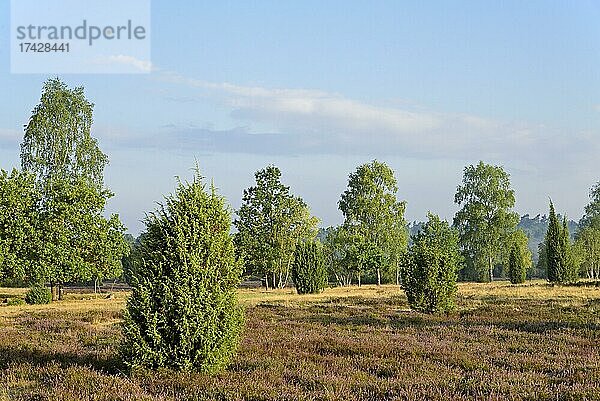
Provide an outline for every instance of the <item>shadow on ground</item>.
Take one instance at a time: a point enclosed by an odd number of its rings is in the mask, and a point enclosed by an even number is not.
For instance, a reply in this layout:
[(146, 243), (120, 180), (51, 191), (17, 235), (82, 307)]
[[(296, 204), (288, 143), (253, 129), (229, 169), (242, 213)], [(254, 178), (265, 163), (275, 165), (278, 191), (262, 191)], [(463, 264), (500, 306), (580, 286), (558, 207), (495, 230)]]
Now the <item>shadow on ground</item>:
[(73, 366), (81, 366), (90, 368), (99, 372), (115, 375), (120, 374), (127, 369), (117, 354), (111, 355), (107, 357), (101, 357), (89, 354), (83, 355), (72, 353), (49, 352), (39, 349), (25, 349), (14, 347), (0, 346), (0, 369), (7, 369), (11, 364), (25, 363), (40, 366), (56, 363), (65, 368)]

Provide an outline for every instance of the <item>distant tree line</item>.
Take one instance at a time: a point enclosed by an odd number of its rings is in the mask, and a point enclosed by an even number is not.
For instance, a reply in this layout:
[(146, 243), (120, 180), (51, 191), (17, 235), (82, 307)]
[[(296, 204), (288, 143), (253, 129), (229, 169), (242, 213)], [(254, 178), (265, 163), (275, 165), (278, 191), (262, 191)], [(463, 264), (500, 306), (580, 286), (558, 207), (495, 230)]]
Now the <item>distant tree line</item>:
[[(322, 245), (318, 251), (326, 272), (328, 285), (346, 286), (365, 283), (402, 285), (404, 269), (411, 264), (410, 253), (415, 240), (432, 221), (407, 224), (404, 218), (405, 202), (396, 198), (397, 184), (392, 170), (384, 163), (375, 160), (360, 166), (349, 176), (347, 189), (341, 194), (338, 206), (344, 217), (343, 223), (338, 226), (317, 229), (318, 219), (312, 215), (306, 203), (281, 182), (281, 170), (272, 164), (255, 173), (256, 184), (245, 190), (241, 206), (233, 223), (236, 230), (233, 236), (238, 257), (244, 260), (244, 277), (260, 277), (266, 289), (282, 288), (294, 281), (297, 249), (300, 245), (318, 240)], [(569, 282), (581, 277), (597, 279), (600, 274), (600, 219), (595, 218), (600, 200), (600, 190), (595, 186), (585, 215), (579, 223), (568, 220), (550, 208), (549, 213), (532, 218), (527, 215), (519, 217), (513, 210), (515, 199), (509, 176), (502, 167), (479, 163), (465, 168), (462, 184), (457, 187), (455, 201), (459, 208), (450, 227), (457, 235), (461, 258), (456, 264), (457, 281), (491, 281), (496, 278), (507, 279), (516, 284), (528, 278), (545, 278), (552, 282)], [(555, 276), (547, 261), (547, 245), (556, 232), (563, 243), (557, 250), (571, 267), (559, 267), (576, 273)], [(126, 277), (128, 264), (136, 257), (136, 240), (128, 236), (133, 251), (124, 260)], [(559, 229), (554, 231), (555, 221), (559, 222)]]

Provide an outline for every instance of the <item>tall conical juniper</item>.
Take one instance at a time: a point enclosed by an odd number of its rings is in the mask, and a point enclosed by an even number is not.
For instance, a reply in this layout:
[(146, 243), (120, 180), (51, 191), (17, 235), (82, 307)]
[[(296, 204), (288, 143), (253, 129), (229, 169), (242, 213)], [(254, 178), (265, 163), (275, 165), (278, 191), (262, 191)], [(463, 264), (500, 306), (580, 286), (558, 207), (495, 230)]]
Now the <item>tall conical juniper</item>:
[(124, 339), (121, 351), (124, 362), (131, 368), (156, 368), (163, 367), (188, 371), (214, 372), (226, 366), (235, 352), (242, 327), (243, 311), (237, 304), (236, 288), (239, 283), (242, 269), (234, 255), (234, 248), (230, 234), (230, 212), (223, 197), (217, 195), (213, 186), (207, 192), (197, 171), (192, 182), (179, 182), (175, 194), (165, 198), (165, 204), (147, 216), (139, 250), (139, 262), (132, 268), (131, 281), (132, 293), (128, 301), (123, 329)]
[(577, 272), (571, 256), (569, 232), (566, 218), (563, 219), (563, 223), (561, 224), (555, 211), (552, 201), (550, 201), (549, 222), (548, 228), (545, 239), (547, 264), (547, 278), (549, 282), (558, 283), (562, 283), (571, 282), (577, 280)]

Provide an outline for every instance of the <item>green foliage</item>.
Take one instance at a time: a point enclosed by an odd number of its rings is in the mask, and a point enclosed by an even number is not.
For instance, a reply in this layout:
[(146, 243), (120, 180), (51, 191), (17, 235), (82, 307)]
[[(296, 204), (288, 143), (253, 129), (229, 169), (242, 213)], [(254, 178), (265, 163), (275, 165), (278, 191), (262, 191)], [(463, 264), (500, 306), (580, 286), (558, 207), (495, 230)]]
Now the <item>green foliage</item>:
[(550, 202), (549, 224), (545, 242), (546, 254), (547, 276), (548, 281), (555, 283), (567, 283), (576, 281), (578, 278), (578, 272), (574, 257), (571, 250), (570, 237), (566, 218), (563, 219), (563, 223), (561, 224), (555, 212), (554, 205)]
[(46, 182), (51, 179), (61, 179), (69, 181), (79, 179), (84, 179), (99, 189), (102, 188), (104, 168), (108, 162), (107, 156), (102, 153), (98, 147), (97, 142), (90, 134), (92, 122), (93, 104), (86, 99), (82, 87), (71, 89), (57, 77), (46, 81), (43, 87), (40, 103), (35, 107), (28, 123), (25, 128), (25, 133), (21, 148), (21, 161), (23, 170), (33, 172), (38, 182)]
[(600, 181), (590, 189), (590, 200), (589, 204), (585, 206), (584, 215), (579, 223), (579, 228), (576, 234), (576, 240), (573, 248), (574, 256), (580, 266), (582, 274), (591, 279), (600, 279)]
[(120, 258), (126, 251), (126, 245), (122, 236), (124, 229), (116, 214), (107, 219), (103, 215), (106, 200), (112, 195), (107, 190), (99, 191), (85, 180), (68, 181), (56, 179), (43, 183), (43, 191), (35, 182), (32, 174), (15, 170), (10, 174), (2, 170), (0, 174), (0, 274), (6, 279), (42, 282), (62, 283), (79, 280), (86, 281), (95, 278), (101, 279), (120, 275), (121, 267)]
[(327, 270), (324, 264), (323, 250), (320, 242), (313, 240), (300, 243), (296, 246), (292, 268), (292, 278), (298, 294), (313, 294), (322, 292), (327, 284)]
[(311, 240), (315, 238), (317, 231), (318, 218), (312, 216), (308, 207), (300, 197), (293, 196), (290, 192), (289, 188), (281, 183), (281, 172), (276, 166), (268, 166), (255, 173), (256, 185), (244, 190), (242, 204), (237, 213), (238, 218), (233, 222), (238, 231), (235, 236), (235, 241), (238, 252), (243, 256), (247, 274), (260, 276), (264, 278), (267, 289), (270, 281), (272, 288), (283, 288), (288, 282), (296, 244), (304, 240)]
[(36, 225), (36, 206), (39, 202), (40, 196), (36, 188), (33, 175), (13, 169), (10, 174), (4, 170), (0, 170), (0, 280), (23, 280), (35, 265)]
[[(530, 217), (529, 213), (522, 216), (518, 225), (518, 229), (522, 229), (526, 234), (529, 239), (528, 244), (532, 253), (532, 257), (536, 266), (528, 271), (528, 277), (534, 278), (546, 278), (546, 269), (544, 241), (546, 232), (548, 228), (548, 218), (546, 214), (543, 215), (539, 214), (534, 217)], [(572, 233), (576, 233), (579, 231), (579, 227), (578, 223), (572, 220), (568, 220), (569, 231)], [(563, 218), (559, 215), (559, 219)]]
[(34, 284), (29, 290), (25, 296), (25, 302), (32, 305), (37, 304), (49, 304), (52, 300), (52, 295), (50, 289), (44, 285), (40, 284)]
[(20, 298), (12, 298), (7, 301), (7, 306), (18, 306), (25, 305), (26, 303), (26, 301)]
[(561, 240), (561, 227), (552, 202), (550, 202), (549, 223), (545, 241), (546, 243), (546, 257), (547, 277), (549, 282), (559, 282), (563, 280), (562, 269), (564, 269), (564, 263), (565, 255), (561, 254), (560, 244)]
[[(390, 266), (385, 264), (384, 256), (379, 248), (375, 247), (372, 243), (367, 242), (364, 237), (358, 234), (357, 230), (347, 229), (349, 228), (343, 225), (338, 227), (329, 227), (323, 240), (325, 263), (330, 279), (340, 286), (348, 286), (352, 283), (352, 279), (356, 278), (360, 286), (361, 278), (366, 275), (374, 280), (370, 282), (377, 282), (377, 271), (383, 267)], [(384, 274), (390, 272), (383, 270)], [(383, 275), (384, 278), (389, 276)]]
[(352, 240), (342, 225), (338, 227), (328, 227), (324, 232), (324, 236), (322, 240), (325, 265), (329, 276), (330, 281), (334, 282), (339, 286), (350, 286), (352, 279), (356, 272), (353, 258), (348, 256), (352, 254)]
[(175, 194), (167, 197), (164, 204), (146, 218), (146, 232), (142, 235), (139, 249), (140, 263), (135, 263), (131, 273), (130, 284), (132, 288), (124, 318), (122, 353), (124, 362), (131, 368), (143, 367), (152, 368), (164, 367), (187, 371), (215, 372), (226, 366), (236, 350), (243, 323), (243, 310), (237, 305), (236, 288), (240, 281), (242, 268), (235, 256), (234, 246), (230, 233), (230, 212), (223, 197), (215, 193), (214, 187), (207, 192), (201, 176), (197, 173), (191, 183), (179, 182)]
[(590, 279), (600, 279), (600, 227), (596, 227), (594, 224), (586, 226), (578, 232), (574, 247), (574, 252), (578, 257), (583, 274)]
[(568, 222), (565, 216), (562, 221), (560, 244), (561, 254), (566, 255), (564, 263), (565, 277), (565, 282), (576, 282), (579, 278), (579, 268), (577, 259), (571, 242), (571, 238), (568, 227)]
[(547, 278), (548, 262), (546, 243), (546, 242), (545, 238), (543, 241), (538, 244), (538, 261), (536, 265), (536, 268), (538, 272), (543, 272), (544, 279), (545, 278)]
[(600, 228), (600, 181), (591, 188), (589, 194), (590, 200), (589, 204), (585, 206), (584, 210), (584, 214), (579, 223), (580, 228), (593, 227)]
[(47, 191), (49, 195), (42, 204), (40, 208), (38, 235), (45, 240), (38, 243), (39, 255), (37, 267), (30, 276), (33, 281), (56, 283), (61, 283), (118, 277), (121, 273), (121, 256), (127, 252), (127, 245), (123, 237), (124, 228), (115, 214), (108, 219), (103, 216), (106, 200), (112, 195), (108, 190), (99, 191), (85, 180), (67, 181), (54, 179), (49, 182)]
[(519, 221), (518, 215), (511, 210), (515, 203), (514, 191), (510, 187), (510, 177), (502, 167), (485, 164), (481, 161), (476, 166), (472, 165), (465, 167), (462, 184), (457, 189), (455, 196), (455, 202), (460, 208), (454, 219), (454, 225), (459, 231), (461, 248), (464, 256), (468, 261), (467, 265), (473, 268), (479, 281), (492, 281), (494, 266), (505, 259), (506, 245), (510, 235), (515, 229)]
[(518, 230), (512, 234), (510, 241), (510, 247), (507, 264), (508, 268), (508, 275), (511, 283), (516, 284), (525, 283), (527, 269), (532, 265), (532, 257), (531, 252), (528, 247), (528, 238), (524, 231)]
[(131, 273), (133, 270), (135, 265), (141, 263), (141, 256), (139, 252), (140, 245), (141, 241), (141, 236), (135, 238), (130, 234), (125, 234), (124, 237), (125, 242), (127, 243), (128, 251), (122, 258), (122, 265), (123, 267), (122, 278), (125, 282), (130, 283)]
[(353, 240), (355, 251), (346, 254), (350, 257), (353, 252), (359, 278), (365, 268), (377, 275), (377, 283), (381, 284), (381, 270), (386, 269), (398, 271), (402, 256), (406, 251), (408, 240), (408, 234), (404, 217), (406, 202), (397, 200), (396, 195), (398, 190), (397, 183), (392, 170), (387, 164), (374, 160), (369, 163), (361, 165), (349, 176), (348, 187), (341, 196), (338, 205), (344, 216), (344, 229)]
[(429, 214), (427, 223), (423, 224), (421, 231), (411, 238), (412, 243), (408, 250), (401, 273), (401, 284), (407, 296), (411, 308), (420, 311), (430, 313), (439, 312), (450, 312), (454, 307), (454, 300), (457, 289), (457, 272), (461, 265), (462, 259), (458, 244), (458, 233), (445, 221), (440, 220), (438, 216)]
[(36, 190), (28, 206), (31, 213), (27, 216), (30, 228), (24, 225), (30, 233), (28, 237), (27, 258), (17, 257), (30, 263), (12, 263), (19, 276), (30, 282), (48, 282), (59, 287), (65, 282), (96, 280), (118, 277), (122, 271), (121, 258), (129, 250), (123, 238), (124, 228), (117, 215), (104, 218), (105, 204), (113, 194), (103, 187), (103, 174), (108, 158), (99, 150), (96, 140), (90, 135), (93, 105), (84, 97), (83, 88), (70, 89), (58, 79), (50, 79), (45, 83), (40, 102), (34, 109), (26, 128), (21, 148), (21, 161), (23, 170), (32, 182), (26, 188)]

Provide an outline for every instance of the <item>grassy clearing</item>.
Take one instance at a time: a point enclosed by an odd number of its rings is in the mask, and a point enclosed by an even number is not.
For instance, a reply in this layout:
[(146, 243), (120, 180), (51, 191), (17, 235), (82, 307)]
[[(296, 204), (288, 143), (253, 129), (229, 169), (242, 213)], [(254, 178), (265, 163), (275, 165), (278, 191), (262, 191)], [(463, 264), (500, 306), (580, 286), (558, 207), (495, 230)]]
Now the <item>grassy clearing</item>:
[[(247, 307), (246, 331), (237, 356), (228, 370), (214, 376), (168, 372), (139, 373), (132, 377), (125, 375), (116, 353), (119, 340), (119, 322), (127, 294), (117, 293), (114, 299), (95, 298), (89, 295), (71, 294), (62, 302), (41, 306), (0, 306), (0, 399), (54, 400), (58, 399), (113, 400), (227, 399), (336, 400), (371, 399), (532, 399), (563, 400), (600, 399), (600, 287), (551, 287), (540, 281), (519, 286), (504, 283), (459, 285), (458, 311), (448, 316), (431, 316), (410, 312), (403, 293), (393, 286), (330, 289), (319, 295), (297, 296), (290, 290), (270, 291), (240, 290), (240, 299)], [(22, 296), (26, 290), (0, 289), (0, 298)]]

